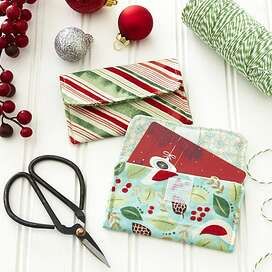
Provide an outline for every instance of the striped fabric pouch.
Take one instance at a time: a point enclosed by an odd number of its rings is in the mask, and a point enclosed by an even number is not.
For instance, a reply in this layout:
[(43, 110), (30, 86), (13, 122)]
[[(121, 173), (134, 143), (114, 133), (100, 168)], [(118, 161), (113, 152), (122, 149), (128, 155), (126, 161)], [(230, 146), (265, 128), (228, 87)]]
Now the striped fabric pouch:
[(144, 62), (121, 66), (109, 67), (101, 69), (88, 70), (60, 76), (60, 84), (65, 108), (65, 112), (69, 130), (69, 135), (71, 142), (75, 144), (93, 141), (110, 137), (125, 135), (129, 123), (132, 118), (137, 115), (145, 115), (167, 120), (176, 120), (188, 125), (192, 124), (192, 120), (190, 110), (186, 93), (184, 89), (182, 76), (177, 60), (173, 59), (164, 59), (164, 60)]

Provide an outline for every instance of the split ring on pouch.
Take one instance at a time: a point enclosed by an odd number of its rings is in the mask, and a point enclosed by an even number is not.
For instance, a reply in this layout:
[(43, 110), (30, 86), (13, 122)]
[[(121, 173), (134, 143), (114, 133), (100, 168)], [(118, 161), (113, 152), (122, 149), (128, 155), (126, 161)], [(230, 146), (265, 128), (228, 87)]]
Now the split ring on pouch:
[[(252, 175), (251, 170), (252, 163), (256, 160), (256, 158), (270, 152), (272, 153), (272, 149), (266, 149), (255, 154), (250, 158), (246, 166), (246, 169), (247, 173), (251, 180), (255, 181), (260, 184), (265, 185), (267, 185), (272, 184), (272, 177), (268, 178), (265, 179), (267, 180), (260, 180), (254, 176)], [(268, 259), (272, 260), (272, 253), (270, 252), (268, 252), (268, 253), (261, 257), (255, 264), (253, 270), (253, 272), (255, 272), (262, 271), (260, 270), (263, 265)], [(268, 216), (265, 212), (265, 209), (268, 204), (272, 201), (272, 197), (268, 199), (267, 199), (262, 203), (261, 208), (261, 214), (264, 219), (270, 222), (272, 222), (272, 217)]]
[(254, 267), (253, 272), (257, 272), (260, 271), (260, 268), (267, 259), (271, 259), (272, 261), (272, 253), (268, 252), (270, 253), (268, 253), (260, 258), (256, 263)]
[(264, 201), (261, 207), (261, 214), (267, 221), (272, 222), (272, 217), (271, 217), (267, 215), (266, 216), (265, 209), (266, 205), (270, 203), (272, 201), (272, 197)]
[(265, 185), (272, 184), (272, 177), (269, 177), (264, 180), (261, 180), (257, 178), (257, 177), (252, 174), (251, 167), (253, 163), (256, 159), (256, 158), (261, 156), (267, 153), (271, 153), (272, 155), (272, 149), (267, 149), (262, 151), (261, 151), (253, 155), (249, 160), (246, 166), (246, 171), (251, 180), (252, 180), (260, 184)]

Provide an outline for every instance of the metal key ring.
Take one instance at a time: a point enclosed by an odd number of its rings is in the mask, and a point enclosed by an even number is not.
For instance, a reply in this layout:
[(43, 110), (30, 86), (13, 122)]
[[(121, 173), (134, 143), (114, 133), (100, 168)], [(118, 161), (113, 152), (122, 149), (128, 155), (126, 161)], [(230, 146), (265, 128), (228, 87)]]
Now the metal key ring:
[(256, 263), (253, 269), (253, 272), (257, 272), (258, 271), (260, 267), (263, 263), (265, 261), (269, 258), (272, 258), (272, 253), (268, 252), (270, 253), (268, 253), (260, 258)]
[(269, 181), (261, 181), (252, 175), (251, 171), (250, 170), (251, 167), (250, 167), (255, 159), (260, 156), (266, 153), (267, 153), (271, 152), (272, 154), (272, 149), (268, 149), (261, 151), (253, 155), (249, 160), (246, 166), (246, 171), (251, 180), (252, 180), (258, 183), (263, 185), (267, 185), (272, 184), (272, 177), (271, 177), (266, 180), (271, 180)]

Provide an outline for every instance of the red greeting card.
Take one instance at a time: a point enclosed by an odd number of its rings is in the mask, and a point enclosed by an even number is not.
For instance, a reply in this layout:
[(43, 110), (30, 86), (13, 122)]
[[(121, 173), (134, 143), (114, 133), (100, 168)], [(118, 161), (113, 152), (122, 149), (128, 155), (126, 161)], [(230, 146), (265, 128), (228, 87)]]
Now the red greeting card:
[(130, 163), (151, 167), (157, 170), (152, 179), (155, 180), (166, 180), (164, 179), (177, 175), (174, 173), (182, 173), (199, 176), (210, 178), (211, 176), (215, 176), (220, 179), (234, 182), (243, 183), (246, 176), (245, 172), (203, 148), (193, 143), (187, 139), (179, 135), (167, 128), (155, 122), (153, 122), (149, 127), (136, 147), (130, 157), (128, 161)]

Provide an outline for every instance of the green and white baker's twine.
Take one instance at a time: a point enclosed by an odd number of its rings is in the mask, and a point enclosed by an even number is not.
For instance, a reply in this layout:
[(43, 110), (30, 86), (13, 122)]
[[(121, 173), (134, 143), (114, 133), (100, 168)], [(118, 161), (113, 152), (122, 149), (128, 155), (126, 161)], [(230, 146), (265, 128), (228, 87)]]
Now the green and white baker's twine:
[[(259, 157), (267, 153), (272, 153), (272, 149), (268, 149), (261, 151), (253, 155), (249, 160), (246, 167), (247, 173), (251, 180), (258, 182), (260, 184), (272, 184), (271, 177), (266, 179), (267, 180), (260, 180), (258, 179), (252, 174), (251, 169), (252, 164), (253, 164), (257, 157)], [(271, 259), (272, 261), (272, 253), (270, 252), (268, 252), (268, 253), (260, 258), (256, 263), (254, 267), (253, 272), (257, 272), (262, 265), (267, 259)], [(263, 202), (261, 206), (261, 214), (267, 221), (272, 222), (272, 218), (266, 215), (265, 213), (265, 209), (266, 205), (270, 203), (272, 201), (272, 197)]]
[(190, 0), (183, 11), (182, 16), (183, 21), (187, 25), (204, 41), (219, 54), (230, 64), (233, 66), (258, 88), (267, 95), (272, 95), (272, 33), (268, 31), (259, 23), (242, 9), (232, 0)]

